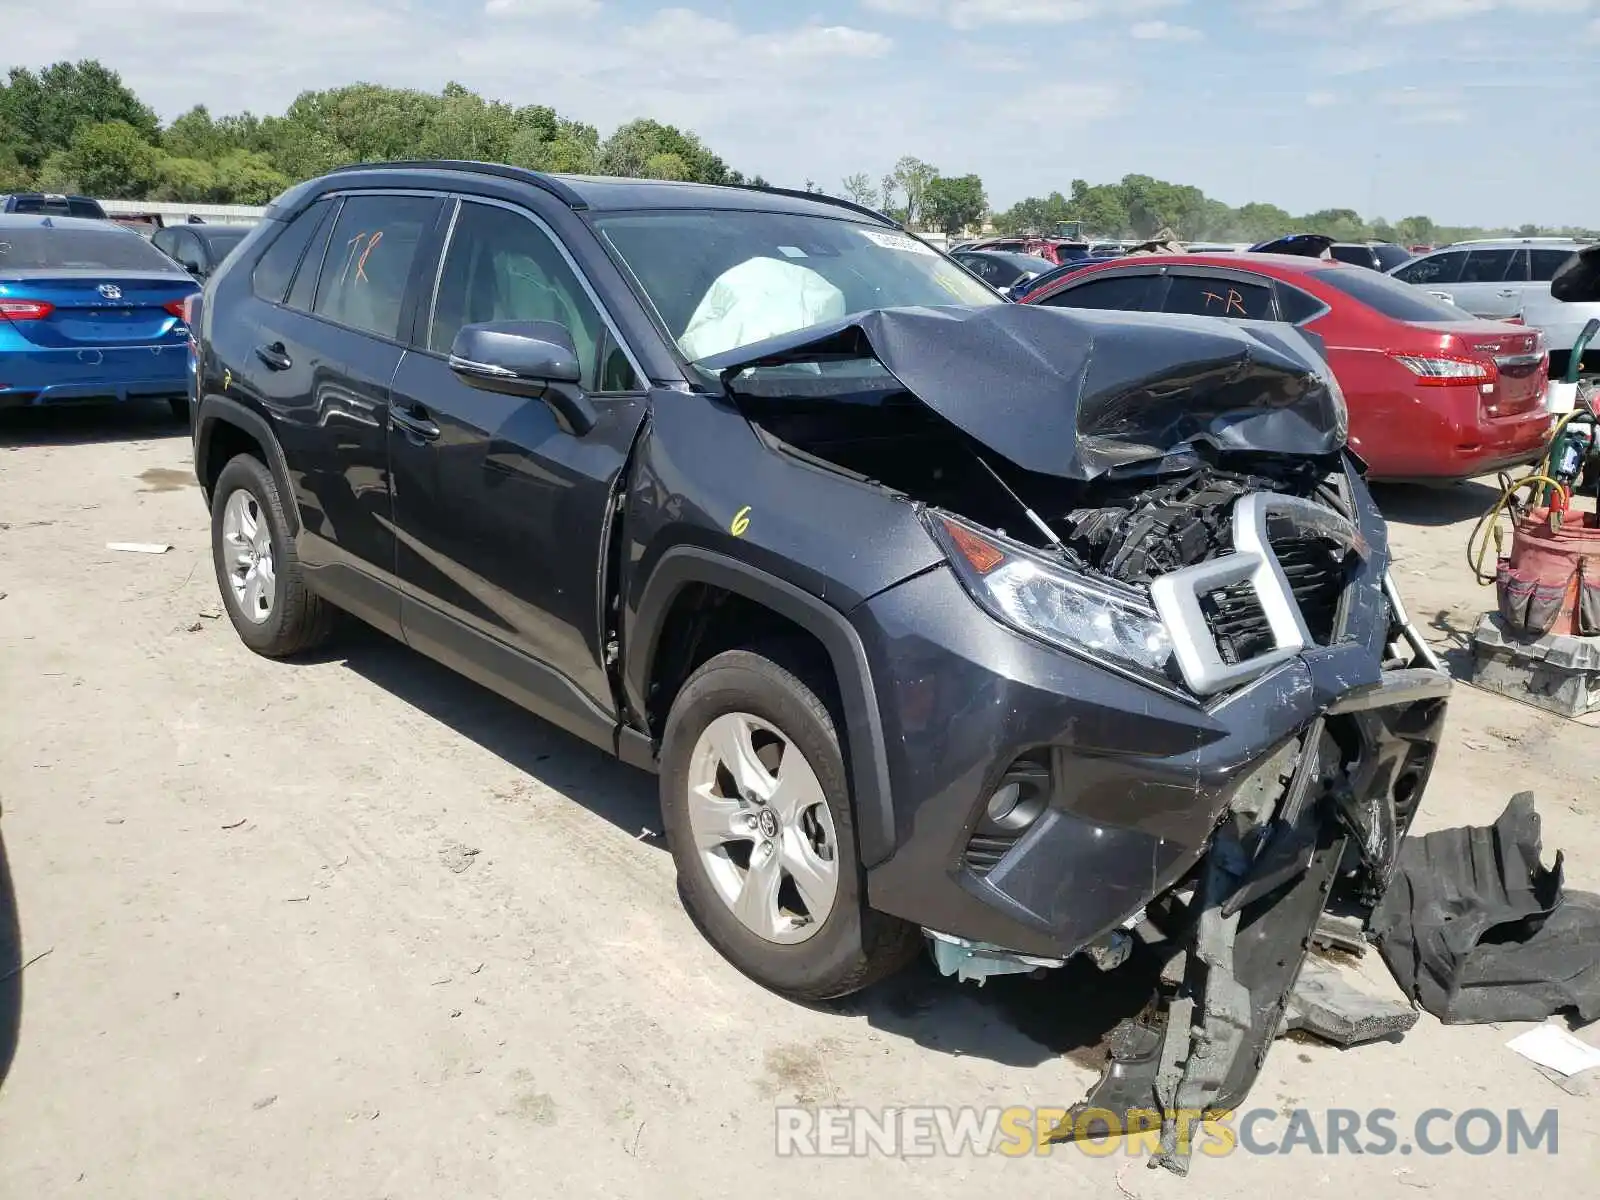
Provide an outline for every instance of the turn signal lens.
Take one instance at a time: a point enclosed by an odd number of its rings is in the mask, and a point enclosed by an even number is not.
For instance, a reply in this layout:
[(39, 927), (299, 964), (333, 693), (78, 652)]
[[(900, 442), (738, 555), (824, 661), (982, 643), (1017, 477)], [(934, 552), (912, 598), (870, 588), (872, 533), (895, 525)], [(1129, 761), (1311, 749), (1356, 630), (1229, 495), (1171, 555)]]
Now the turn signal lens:
[(1006, 557), (1002, 550), (962, 525), (941, 517), (940, 521), (949, 536), (951, 543), (978, 575), (986, 574), (1004, 562)]

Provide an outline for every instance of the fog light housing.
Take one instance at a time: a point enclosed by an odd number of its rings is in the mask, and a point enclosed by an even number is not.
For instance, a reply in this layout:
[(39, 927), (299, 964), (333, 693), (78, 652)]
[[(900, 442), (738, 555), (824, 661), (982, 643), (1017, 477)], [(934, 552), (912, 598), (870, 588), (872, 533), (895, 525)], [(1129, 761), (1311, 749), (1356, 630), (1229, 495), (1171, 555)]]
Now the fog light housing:
[(1019, 760), (1007, 772), (986, 802), (980, 828), (984, 833), (1019, 835), (1027, 830), (1043, 813), (1048, 804), (1051, 780), (1049, 768), (1036, 762)]

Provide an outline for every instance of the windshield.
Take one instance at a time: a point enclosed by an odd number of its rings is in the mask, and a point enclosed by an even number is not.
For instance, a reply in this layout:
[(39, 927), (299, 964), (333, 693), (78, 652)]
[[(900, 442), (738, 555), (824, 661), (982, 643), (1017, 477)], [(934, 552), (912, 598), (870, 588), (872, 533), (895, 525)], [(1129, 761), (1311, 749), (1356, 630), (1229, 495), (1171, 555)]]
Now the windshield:
[(594, 222), (601, 235), (628, 266), (669, 334), (691, 362), (861, 311), (893, 307), (1003, 304), (1004, 300), (959, 267), (919, 241), (893, 229), (821, 216), (753, 212), (669, 210), (604, 216)]
[(0, 273), (17, 270), (60, 269), (153, 271), (180, 273), (175, 264), (138, 234), (118, 228), (93, 229), (30, 227), (0, 229)]
[(1324, 269), (1314, 273), (1317, 280), (1330, 286), (1390, 318), (1402, 321), (1420, 323), (1461, 322), (1477, 319), (1463, 309), (1434, 297), (1420, 287), (1402, 283), (1391, 277), (1363, 268), (1350, 269)]

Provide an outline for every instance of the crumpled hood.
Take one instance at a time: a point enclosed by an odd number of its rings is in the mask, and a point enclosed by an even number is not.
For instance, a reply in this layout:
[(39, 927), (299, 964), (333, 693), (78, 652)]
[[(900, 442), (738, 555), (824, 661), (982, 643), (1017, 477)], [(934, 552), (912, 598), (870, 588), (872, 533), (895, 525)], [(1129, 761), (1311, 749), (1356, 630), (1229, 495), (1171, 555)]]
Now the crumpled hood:
[(916, 398), (964, 432), (1025, 470), (1086, 482), (1120, 465), (1162, 458), (1185, 443), (1206, 442), (1221, 450), (1317, 457), (1335, 454), (1345, 446), (1348, 428), (1344, 399), (1312, 341), (1285, 325), (1170, 315), (1061, 309), (1008, 304), (978, 307), (931, 307), (870, 310), (699, 361), (698, 366), (720, 375), (731, 392), (738, 374), (751, 367), (875, 358)]

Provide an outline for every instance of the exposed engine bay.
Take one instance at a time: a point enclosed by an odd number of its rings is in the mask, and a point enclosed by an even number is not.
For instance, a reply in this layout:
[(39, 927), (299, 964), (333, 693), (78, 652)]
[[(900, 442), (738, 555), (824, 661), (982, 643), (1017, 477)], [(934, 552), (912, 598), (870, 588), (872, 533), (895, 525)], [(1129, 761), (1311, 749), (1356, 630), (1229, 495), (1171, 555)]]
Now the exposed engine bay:
[[(1119, 971), (1137, 942), (1166, 965), (1150, 1007), (1115, 1031), (1107, 1073), (1077, 1112), (1110, 1111), (1127, 1130), (1135, 1112), (1162, 1114), (1162, 1166), (1187, 1170), (1179, 1114), (1221, 1111), (1242, 1101), (1280, 1027), (1312, 935), (1331, 900), (1364, 924), (1391, 881), (1399, 846), (1432, 768), (1450, 682), (1407, 617), (1389, 578), (1381, 519), (1345, 452), (1344, 402), (1313, 347), (1296, 332), (1157, 318), (1145, 330), (1081, 315), (1006, 306), (974, 315), (912, 310), (870, 312), (710, 363), (770, 449), (884, 490), (916, 506), (970, 597), (1002, 623), (1206, 712), (1192, 753), (1167, 751), (1128, 765), (1129, 786), (1163, 797), (1161, 820), (1193, 821), (1192, 851), (1152, 871), (1174, 834), (1150, 841), (1114, 805), (1075, 810), (1104, 759), (1091, 754), (1046, 805), (1074, 814), (1055, 828), (1090, 831), (1098, 890), (1143, 895), (1143, 904), (1121, 921), (1076, 928), (1070, 952)], [(1037, 883), (1049, 855), (1020, 866), (1045, 836), (984, 828), (979, 812), (967, 868), (1024, 910), (1058, 885)], [(936, 963), (961, 979), (1032, 970), (1061, 963), (930, 929)], [(1067, 1121), (1060, 1138), (1081, 1137), (1081, 1122)], [(1108, 834), (1127, 839), (1120, 859)], [(1137, 701), (1121, 708), (1137, 724)]]

